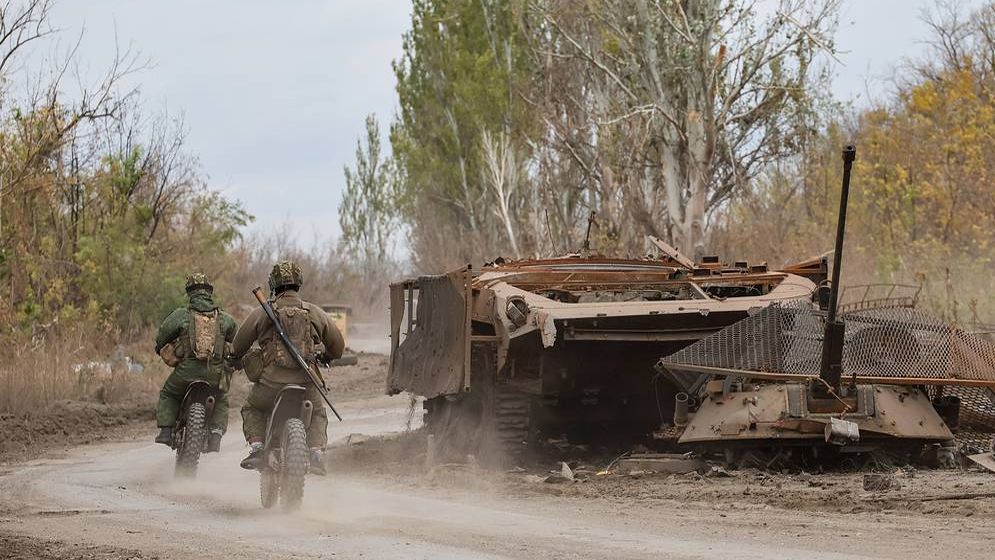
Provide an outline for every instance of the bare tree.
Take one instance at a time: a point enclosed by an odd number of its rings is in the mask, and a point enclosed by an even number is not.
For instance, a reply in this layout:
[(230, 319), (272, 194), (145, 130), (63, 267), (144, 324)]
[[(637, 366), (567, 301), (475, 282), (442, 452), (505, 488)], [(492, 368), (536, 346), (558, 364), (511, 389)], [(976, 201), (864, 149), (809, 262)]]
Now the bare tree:
[[(81, 31), (71, 48), (54, 67), (39, 70), (25, 88), (26, 98), (21, 104), (15, 104), (8, 90), (0, 91), (0, 116), (21, 141), (18, 148), (0, 147), (0, 228), (3, 223), (3, 201), (5, 197), (39, 188), (24, 185), (26, 181), (48, 157), (73, 140), (82, 125), (116, 117), (136, 91), (119, 88), (124, 78), (144, 67), (139, 54), (129, 49), (117, 49), (113, 60), (105, 72), (95, 80), (85, 80), (79, 69), (77, 55), (83, 35)], [(11, 83), (11, 74), (26, 46), (57, 32), (49, 23), (51, 4), (50, 0), (32, 0), (27, 2), (7, 1), (0, 8), (0, 82)], [(76, 89), (72, 96), (67, 96), (64, 91), (71, 83)]]
[[(599, 156), (614, 151), (611, 162), (605, 162), (565, 141), (568, 156), (591, 170), (592, 177), (604, 183), (606, 163), (614, 167), (614, 178), (619, 179), (630, 216), (650, 233), (669, 228), (670, 238), (686, 252), (700, 252), (705, 239), (707, 214), (753, 178), (765, 165), (796, 153), (818, 99), (819, 70), (815, 62), (818, 53), (834, 51), (830, 35), (834, 27), (838, 0), (781, 0), (772, 16), (763, 19), (757, 2), (650, 0), (607, 0), (588, 4), (552, 2), (536, 5), (547, 28), (543, 47), (551, 58), (578, 58), (585, 62), (599, 87), (570, 92), (594, 117), (594, 125), (580, 134)], [(606, 138), (626, 145), (624, 150), (617, 145), (601, 149)], [(572, 135), (556, 126), (554, 136), (566, 139)]]
[(500, 132), (496, 139), (488, 132), (484, 130), (481, 149), (483, 182), (493, 196), (496, 204), (493, 211), (503, 226), (513, 254), (517, 257), (522, 257), (517, 234), (518, 224), (512, 207), (519, 195), (520, 184), (522, 175), (521, 161), (508, 135)]

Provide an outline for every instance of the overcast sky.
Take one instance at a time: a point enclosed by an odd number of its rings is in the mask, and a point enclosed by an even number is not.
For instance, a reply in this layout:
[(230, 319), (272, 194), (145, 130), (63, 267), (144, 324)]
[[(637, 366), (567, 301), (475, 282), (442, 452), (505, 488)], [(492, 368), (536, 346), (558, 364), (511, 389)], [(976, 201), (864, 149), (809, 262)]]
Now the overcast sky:
[[(367, 113), (376, 113), (385, 126), (395, 112), (396, 100), (391, 63), (401, 53), (401, 35), (410, 24), (410, 0), (260, 1), (235, 0), (147, 2), (122, 0), (60, 0), (53, 13), (54, 24), (70, 33), (85, 25), (86, 32), (79, 56), (97, 72), (113, 56), (115, 41), (138, 50), (154, 64), (133, 78), (147, 104), (183, 115), (189, 130), (189, 150), (197, 155), (213, 187), (241, 200), (257, 220), (251, 230), (270, 230), (293, 217), (299, 243), (310, 244), (315, 234), (326, 239), (338, 235), (337, 207), (344, 185), (342, 166), (350, 162)], [(863, 104), (869, 94), (880, 95), (902, 58), (919, 54), (927, 30), (919, 19), (922, 10), (934, 3), (926, 0), (845, 0), (837, 41), (841, 62), (832, 88), (837, 97)]]

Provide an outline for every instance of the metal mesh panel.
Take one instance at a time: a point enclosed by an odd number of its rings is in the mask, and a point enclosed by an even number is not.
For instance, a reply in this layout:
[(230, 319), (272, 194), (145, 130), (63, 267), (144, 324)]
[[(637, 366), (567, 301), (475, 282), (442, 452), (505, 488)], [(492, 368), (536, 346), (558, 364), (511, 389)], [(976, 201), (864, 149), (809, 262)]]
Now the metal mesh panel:
[(991, 449), (992, 436), (995, 432), (995, 393), (991, 389), (979, 387), (936, 386), (930, 388), (930, 398), (935, 400), (939, 395), (950, 396), (955, 396), (960, 399), (960, 418), (959, 427), (955, 429), (955, 436), (965, 454), (981, 453)]
[[(984, 338), (947, 325), (929, 313), (914, 308), (880, 308), (848, 312), (841, 316), (846, 328), (843, 352), (843, 372), (845, 377), (893, 378), (899, 381), (929, 384), (957, 384), (995, 387), (995, 345)], [(663, 359), (663, 366), (680, 371), (683, 366), (693, 366), (815, 376), (819, 373), (825, 315), (805, 301), (785, 304), (774, 304)]]
[[(882, 308), (853, 310), (840, 315), (846, 327), (843, 351), (843, 374), (845, 379), (854, 377), (863, 382), (930, 385), (933, 396), (952, 395), (961, 399), (961, 429), (957, 439), (984, 447), (995, 429), (995, 346), (985, 337), (965, 332), (949, 325), (925, 311), (906, 307), (886, 307)], [(661, 365), (672, 373), (672, 378), (687, 389), (689, 385), (682, 382), (710, 368), (739, 371), (731, 374), (745, 375), (749, 372), (796, 375), (800, 378), (818, 376), (826, 315), (807, 302), (793, 302), (785, 304), (774, 304), (661, 360)]]

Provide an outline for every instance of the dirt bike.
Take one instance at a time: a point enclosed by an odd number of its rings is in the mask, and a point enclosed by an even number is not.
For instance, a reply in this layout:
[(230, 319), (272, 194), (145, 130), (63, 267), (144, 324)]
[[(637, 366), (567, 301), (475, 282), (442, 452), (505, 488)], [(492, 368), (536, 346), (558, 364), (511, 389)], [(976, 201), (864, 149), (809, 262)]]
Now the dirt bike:
[(207, 382), (198, 380), (190, 383), (187, 388), (181, 404), (180, 413), (173, 428), (171, 448), (176, 449), (175, 476), (183, 478), (193, 478), (196, 474), (200, 455), (207, 451), (209, 434), (207, 423), (213, 412), (218, 389)]
[(285, 510), (294, 510), (300, 507), (302, 501), (305, 478), (310, 466), (310, 450), (307, 443), (307, 430), (312, 419), (313, 405), (307, 397), (306, 388), (300, 385), (291, 384), (283, 387), (279, 392), (271, 412), (265, 435), (263, 460), (260, 467), (261, 479), (260, 493), (262, 506), (271, 509), (278, 501)]

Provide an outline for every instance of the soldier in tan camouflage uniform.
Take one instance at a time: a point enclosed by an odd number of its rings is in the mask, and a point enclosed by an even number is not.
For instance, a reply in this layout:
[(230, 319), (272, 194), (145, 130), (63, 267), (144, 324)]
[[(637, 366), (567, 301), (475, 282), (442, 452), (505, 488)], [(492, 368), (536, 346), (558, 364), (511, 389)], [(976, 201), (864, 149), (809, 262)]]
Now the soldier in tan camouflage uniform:
[[(229, 375), (226, 371), (225, 355), (226, 343), (233, 339), (236, 328), (235, 320), (213, 302), (213, 287), (205, 274), (193, 273), (186, 279), (186, 292), (189, 300), (187, 306), (176, 309), (162, 323), (157, 334), (155, 350), (168, 364), (174, 367), (161, 390), (156, 414), (157, 424), (160, 430), (155, 442), (170, 445), (172, 437), (172, 430), (188, 385), (194, 380), (203, 380), (220, 389), (209, 425), (210, 432), (208, 452), (217, 452), (228, 423), (228, 403), (227, 394)], [(207, 347), (198, 358), (196, 347), (198, 334), (201, 346)], [(199, 324), (206, 325), (207, 331), (198, 333), (194, 327)]]
[[(308, 430), (307, 439), (312, 451), (311, 473), (323, 475), (325, 471), (320, 459), (327, 441), (327, 416), (323, 400), (317, 389), (290, 355), (262, 308), (256, 308), (239, 327), (235, 335), (232, 350), (232, 360), (243, 363), (247, 376), (254, 384), (242, 410), (244, 435), (251, 447), (250, 455), (241, 463), (242, 468), (255, 469), (262, 458), (263, 445), (269, 413), (281, 388), (289, 383), (307, 387), (309, 400), (314, 404), (312, 420)], [(268, 279), (273, 308), (289, 338), (318, 376), (317, 360), (326, 361), (341, 357), (344, 347), (343, 337), (329, 317), (320, 307), (302, 300), (297, 293), (304, 283), (300, 267), (295, 262), (283, 261), (274, 266)], [(249, 350), (258, 341), (258, 348)]]

